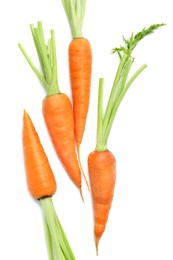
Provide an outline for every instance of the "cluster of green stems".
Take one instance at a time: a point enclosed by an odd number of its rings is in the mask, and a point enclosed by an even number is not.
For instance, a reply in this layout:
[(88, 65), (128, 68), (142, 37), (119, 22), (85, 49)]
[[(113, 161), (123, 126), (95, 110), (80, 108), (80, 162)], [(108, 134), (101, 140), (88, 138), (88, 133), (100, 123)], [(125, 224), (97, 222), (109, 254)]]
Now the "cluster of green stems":
[(122, 100), (124, 97), (127, 91), (133, 82), (138, 76), (147, 66), (146, 64), (142, 65), (133, 75), (128, 81), (128, 76), (132, 65), (134, 60), (131, 56), (124, 54), (120, 60), (120, 61), (115, 77), (106, 109), (105, 113), (104, 114), (103, 107), (103, 93), (104, 79), (102, 78), (99, 79), (99, 84), (98, 105), (98, 109), (97, 130), (97, 138), (95, 151), (103, 151), (107, 150), (107, 147), (108, 139), (113, 123), (115, 116), (120, 105)]

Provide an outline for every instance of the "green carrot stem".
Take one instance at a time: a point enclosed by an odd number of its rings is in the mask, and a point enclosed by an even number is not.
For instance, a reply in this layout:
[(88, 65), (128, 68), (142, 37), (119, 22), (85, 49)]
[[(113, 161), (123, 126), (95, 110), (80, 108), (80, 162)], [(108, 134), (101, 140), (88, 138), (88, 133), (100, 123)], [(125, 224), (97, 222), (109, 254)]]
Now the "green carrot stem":
[(24, 56), (28, 62), (34, 72), (39, 79), (42, 83), (47, 93), (47, 95), (52, 95), (61, 93), (58, 84), (57, 69), (56, 48), (55, 37), (54, 32), (52, 29), (50, 32), (51, 36), (49, 40), (47, 45), (46, 46), (44, 35), (43, 27), (41, 22), (38, 22), (37, 27), (35, 27), (31, 23), (30, 27), (33, 39), (37, 53), (40, 64), (41, 69), (43, 76), (38, 70), (33, 63), (24, 49), (21, 44), (18, 45)]
[(85, 14), (86, 6), (86, 0), (83, 0), (82, 3), (81, 7), (80, 20), (80, 25), (82, 29), (82, 27)]
[(52, 45), (50, 49), (52, 50), (50, 54), (52, 62), (52, 68), (53, 66), (52, 73), (52, 81), (56, 82), (58, 81), (57, 76), (57, 66), (56, 53), (55, 38), (54, 30), (51, 30), (51, 41), (50, 41)]
[(42, 38), (41, 36), (38, 28), (36, 28), (34, 29), (37, 43), (38, 43), (39, 51), (44, 67), (44, 71), (46, 76), (46, 82), (47, 80), (48, 84), (51, 84), (52, 76), (52, 68), (50, 66), (49, 59), (47, 53), (46, 47), (44, 41), (43, 43)]
[(58, 239), (61, 246), (63, 252), (67, 259), (71, 259), (71, 255), (73, 255), (74, 258), (74, 256), (71, 249), (65, 234), (58, 218), (53, 206), (52, 201), (51, 200), (52, 208), (52, 215), (54, 215), (54, 220), (56, 224), (58, 232)]
[[(41, 68), (44, 78), (46, 78), (46, 76), (44, 68), (44, 64), (42, 60), (42, 58), (40, 52), (40, 51), (36, 37), (35, 30), (35, 28), (33, 24), (30, 24), (30, 28), (32, 35), (35, 46), (39, 60)], [(42, 37), (43, 39), (45, 38), (43, 37)], [(40, 24), (40, 22), (38, 23)], [(38, 26), (40, 27), (40, 25)], [(40, 29), (41, 31), (41, 28)]]
[(114, 81), (113, 85), (108, 102), (104, 118), (103, 123), (103, 128), (106, 129), (109, 119), (112, 108), (114, 104), (115, 99), (119, 84), (120, 80), (120, 79), (122, 76), (124, 69), (124, 67), (128, 57), (127, 55), (124, 55), (119, 64)]
[(19, 43), (18, 46), (25, 57), (30, 66), (36, 75), (43, 85), (47, 93), (49, 86), (45, 79), (41, 74), (37, 68), (35, 66), (29, 57), (27, 53), (23, 47), (22, 44)]
[(123, 74), (123, 76), (120, 80), (120, 82), (119, 87), (117, 91), (117, 95), (116, 99), (118, 99), (118, 98), (122, 92), (126, 83), (129, 73), (131, 67), (133, 62), (133, 59), (129, 58), (128, 59), (125, 66)]
[(80, 0), (76, 0), (76, 16), (78, 20), (80, 19), (81, 5), (81, 1)]
[(47, 244), (47, 248), (48, 252), (49, 260), (54, 260), (53, 248), (51, 236), (49, 228), (46, 220), (44, 216), (43, 215), (44, 221), (44, 227), (46, 239)]
[(128, 81), (126, 84), (124, 91), (125, 93), (121, 94), (124, 96), (125, 94), (133, 82), (139, 75), (147, 66), (146, 64), (145, 64), (141, 66), (133, 75)]
[(41, 39), (45, 46), (45, 40), (44, 33), (43, 26), (41, 21), (39, 21), (38, 20), (37, 25), (40, 35), (40, 37)]
[(133, 82), (139, 75), (147, 66), (145, 63), (144, 65), (143, 65), (137, 70), (126, 84), (122, 91), (117, 100), (117, 102), (116, 102), (110, 117), (109, 123), (105, 132), (105, 143), (107, 144), (109, 134), (116, 114), (120, 104), (121, 104), (121, 102), (125, 95), (127, 91)]
[(128, 81), (128, 77), (134, 58), (131, 57), (132, 52), (139, 42), (148, 35), (152, 33), (157, 29), (165, 25), (166, 24), (154, 24), (147, 28), (145, 28), (136, 34), (132, 33), (129, 39), (126, 39), (123, 35), (123, 41), (125, 45), (118, 48), (117, 47), (112, 50), (112, 53), (117, 53), (120, 59), (119, 65), (116, 73), (114, 81), (109, 98), (106, 108), (105, 114), (101, 111), (103, 111), (102, 105), (103, 101), (103, 84), (101, 78), (100, 81), (99, 86), (98, 109), (97, 135), (96, 150), (100, 151), (106, 149), (109, 135), (113, 124), (114, 119), (121, 102), (125, 95), (127, 91), (133, 82), (138, 76), (146, 67), (145, 64), (138, 69)]
[(57, 228), (54, 222), (54, 214), (52, 214), (52, 210), (50, 202), (50, 198), (45, 198), (47, 199), (42, 199), (40, 200), (42, 207), (44, 216), (47, 224), (50, 231), (51, 238), (55, 253), (58, 259), (63, 259), (63, 254), (59, 241), (57, 232)]
[(52, 80), (50, 89), (49, 87), (48, 95), (58, 94), (57, 93), (57, 89), (59, 94), (60, 91), (58, 86), (57, 69), (57, 65), (56, 52), (55, 37), (54, 32), (55, 31), (51, 30), (51, 38), (50, 42), (51, 46), (50, 47), (50, 60), (51, 64), (50, 65), (52, 64)]
[(52, 257), (51, 253), (50, 244), (50, 239), (51, 239), (53, 247), (55, 253), (56, 259), (69, 260), (74, 260), (75, 258), (70, 247), (69, 243), (67, 239), (64, 231), (61, 225), (56, 213), (53, 205), (52, 200), (50, 197), (48, 197), (40, 200), (43, 212), (44, 218), (47, 224), (47, 229), (49, 229), (49, 234), (47, 230), (46, 229), (46, 234), (48, 242), (48, 247), (49, 245), (48, 251), (50, 256)]
[(66, 15), (68, 19), (71, 30), (72, 36), (74, 38), (78, 38), (83, 37), (82, 33), (82, 29), (85, 12), (86, 6), (86, 0), (62, 0), (62, 2)]
[[(96, 149), (98, 149), (98, 146), (103, 152), (103, 147), (105, 151), (105, 149), (107, 146), (107, 142), (108, 136), (112, 127), (113, 121), (116, 113), (114, 113), (115, 108), (118, 103), (119, 97), (123, 91), (124, 87), (126, 83), (127, 79), (133, 60), (130, 58), (129, 57), (126, 61), (126, 65), (124, 66), (122, 76), (118, 76), (119, 80), (117, 82), (116, 89), (117, 89), (117, 93), (114, 99), (114, 101), (112, 98), (115, 93), (114, 91), (111, 92), (110, 98), (108, 102), (108, 107), (110, 103), (109, 102), (112, 102), (112, 105), (109, 110), (107, 109), (107, 113), (109, 111), (109, 114), (105, 115), (106, 117), (107, 115), (107, 124), (104, 129), (104, 127), (100, 125), (97, 127), (99, 128), (97, 132), (97, 142)], [(114, 90), (115, 90), (115, 85), (113, 84), (112, 90)], [(119, 70), (118, 73), (120, 75), (122, 71)], [(123, 58), (122, 58), (120, 64), (123, 60)], [(99, 140), (99, 145), (98, 143)], [(118, 84), (118, 88), (117, 86)], [(118, 110), (118, 107), (117, 108)], [(105, 120), (105, 117), (104, 118)]]
[(98, 113), (97, 124), (97, 141), (95, 150), (98, 151), (102, 151), (107, 149), (107, 148), (104, 144), (103, 137), (103, 133), (102, 129), (103, 123), (103, 94), (104, 80), (105, 79), (101, 78), (99, 80), (99, 86), (98, 103), (98, 111), (97, 115)]
[(60, 231), (60, 232), (64, 246), (62, 246), (62, 248), (66, 248), (67, 249), (63, 251), (68, 251), (69, 256), (70, 254), (70, 258), (71, 260), (75, 259), (75, 257), (73, 253), (69, 243), (67, 239), (66, 235), (58, 218), (56, 213), (54, 209), (54, 212), (55, 220)]

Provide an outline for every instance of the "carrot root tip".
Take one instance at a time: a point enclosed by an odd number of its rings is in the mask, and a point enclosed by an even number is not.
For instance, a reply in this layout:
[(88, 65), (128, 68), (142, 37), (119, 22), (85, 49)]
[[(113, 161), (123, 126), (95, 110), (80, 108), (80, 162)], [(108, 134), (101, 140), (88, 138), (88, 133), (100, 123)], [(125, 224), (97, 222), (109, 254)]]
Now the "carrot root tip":
[(84, 198), (82, 193), (82, 189), (80, 188), (79, 187), (80, 194), (83, 202), (85, 203)]
[(96, 237), (95, 239), (95, 244), (96, 250), (96, 254), (98, 257), (98, 247), (99, 241)]
[(89, 183), (88, 182), (85, 174), (81, 163), (80, 154), (80, 146), (78, 143), (77, 148), (77, 153), (79, 165), (81, 172), (83, 176), (88, 189), (89, 192), (90, 190)]

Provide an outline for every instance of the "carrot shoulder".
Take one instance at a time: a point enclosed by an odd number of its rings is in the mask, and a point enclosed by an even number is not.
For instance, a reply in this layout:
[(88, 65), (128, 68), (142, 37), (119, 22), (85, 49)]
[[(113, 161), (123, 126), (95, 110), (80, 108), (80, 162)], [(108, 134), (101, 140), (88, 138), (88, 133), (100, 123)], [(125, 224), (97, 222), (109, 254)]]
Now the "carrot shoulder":
[(19, 46), (21, 50), (28, 62), (31, 67), (37, 76), (40, 80), (47, 94), (43, 101), (43, 114), (47, 128), (54, 146), (57, 154), (69, 176), (74, 183), (79, 189), (81, 193), (81, 173), (77, 157), (75, 141), (74, 124), (72, 105), (69, 98), (65, 94), (61, 93), (59, 88), (57, 74), (57, 65), (56, 54), (55, 37), (54, 32), (55, 31), (51, 30), (51, 36), (49, 40), (47, 45), (45, 44), (43, 28), (42, 27), (42, 23), (38, 21), (38, 26), (35, 28), (32, 24), (30, 27), (40, 63), (42, 75), (34, 65), (24, 49), (20, 43)]

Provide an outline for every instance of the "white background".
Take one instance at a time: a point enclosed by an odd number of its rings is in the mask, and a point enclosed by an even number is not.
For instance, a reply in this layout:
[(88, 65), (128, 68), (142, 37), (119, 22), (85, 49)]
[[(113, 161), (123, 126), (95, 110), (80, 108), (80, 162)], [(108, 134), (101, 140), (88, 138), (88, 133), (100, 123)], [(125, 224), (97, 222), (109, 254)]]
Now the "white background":
[(95, 148), (98, 78), (105, 77), (105, 103), (110, 90), (118, 63), (118, 58), (110, 53), (111, 48), (122, 44), (122, 35), (129, 37), (133, 30), (135, 32), (154, 23), (166, 23), (167, 25), (141, 42), (134, 52), (135, 62), (132, 68), (132, 72), (144, 63), (148, 64), (147, 68), (134, 83), (122, 103), (117, 114), (109, 140), (108, 147), (115, 155), (117, 160), (117, 180), (112, 207), (106, 229), (99, 246), (99, 256), (96, 258), (93, 234), (93, 218), (90, 194), (83, 182), (83, 191), (85, 199), (85, 205), (81, 200), (78, 192), (67, 176), (60, 163), (51, 144), (42, 116), (42, 103), (45, 93), (17, 47), (18, 41), (22, 43), (34, 61), (39, 66), (30, 31), (29, 24), (42, 20), (48, 38), (50, 28), (54, 28), (56, 34), (59, 82), (61, 91), (71, 95), (69, 83), (68, 68), (68, 45), (71, 39), (70, 29), (60, 0), (36, 0), (25, 1), (20, 0), (10, 1), (1, 1), (0, 8), (0, 31), (1, 35), (0, 46), (0, 123), (0, 215), (0, 260), (44, 260), (48, 259), (43, 227), (41, 208), (30, 196), (27, 189), (23, 160), (22, 145), (22, 117), (24, 108), (28, 111), (34, 123), (46, 152), (57, 180), (57, 192), (53, 198), (56, 210), (68, 237), (77, 260), (132, 260), (173, 260), (173, 117), (173, 90), (172, 79), (173, 69), (172, 65), (173, 55), (172, 49), (173, 45), (172, 35), (173, 29), (172, 9), (170, 0), (161, 1), (151, 0), (140, 1), (88, 0), (83, 29), (83, 35), (91, 41), (93, 55), (93, 68), (90, 106), (85, 134), (81, 148), (82, 164), (87, 176), (87, 156)]

